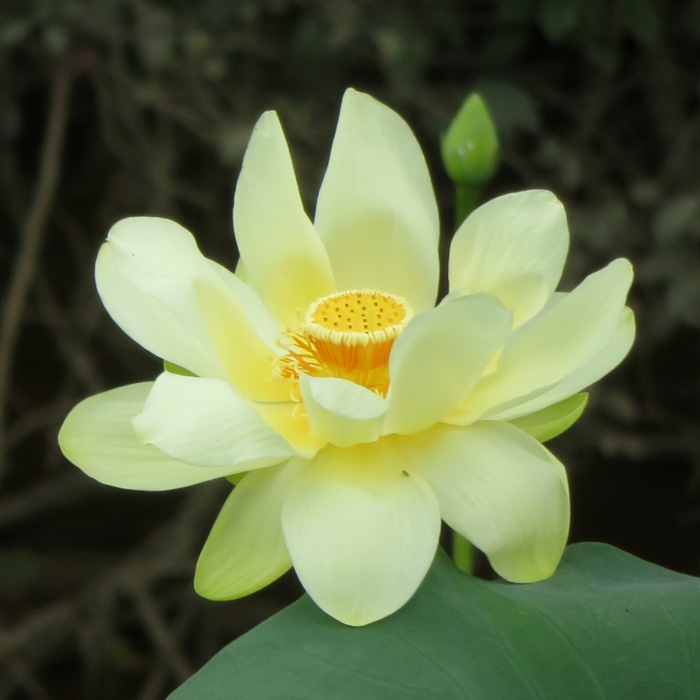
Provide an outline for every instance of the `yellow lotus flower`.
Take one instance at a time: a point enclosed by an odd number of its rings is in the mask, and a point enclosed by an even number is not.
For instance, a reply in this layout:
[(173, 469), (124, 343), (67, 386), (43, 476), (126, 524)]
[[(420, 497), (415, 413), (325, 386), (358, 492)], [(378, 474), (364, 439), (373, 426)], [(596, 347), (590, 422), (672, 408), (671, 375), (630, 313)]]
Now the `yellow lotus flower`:
[(436, 552), (442, 519), (487, 554), (496, 571), (510, 581), (535, 581), (551, 575), (562, 555), (570, 519), (565, 468), (528, 432), (541, 438), (566, 428), (583, 410), (580, 397), (569, 398), (616, 366), (628, 352), (634, 336), (633, 316), (624, 306), (633, 271), (627, 261), (619, 259), (586, 279), (571, 294), (555, 293), (567, 251), (568, 234), (564, 209), (551, 193), (534, 190), (500, 197), (478, 208), (457, 231), (450, 250), (449, 295), (434, 308), (438, 282), (438, 213), (424, 157), (409, 127), (397, 114), (368, 96), (351, 90), (345, 94), (313, 224), (304, 211), (285, 138), (275, 112), (264, 113), (253, 132), (236, 190), (233, 221), (242, 263), (235, 275), (202, 256), (189, 232), (169, 219), (129, 218), (113, 226), (95, 265), (98, 290), (108, 312), (128, 335), (167, 363), (157, 381), (127, 386), (86, 399), (69, 414), (58, 438), (66, 456), (94, 479), (123, 488), (154, 490), (175, 488), (226, 476), (242, 475), (215, 523), (198, 562), (194, 586), (208, 599), (233, 599), (262, 588), (293, 566), (310, 596), (330, 615), (350, 625), (362, 625), (391, 614), (410, 599), (425, 575)]

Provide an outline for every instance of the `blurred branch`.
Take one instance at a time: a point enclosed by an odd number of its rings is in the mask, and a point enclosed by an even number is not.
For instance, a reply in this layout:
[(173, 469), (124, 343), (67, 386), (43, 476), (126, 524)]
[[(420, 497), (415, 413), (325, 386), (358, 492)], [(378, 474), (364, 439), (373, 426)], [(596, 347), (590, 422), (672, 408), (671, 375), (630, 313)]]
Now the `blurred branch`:
[(185, 655), (176, 643), (172, 633), (152, 597), (145, 588), (142, 581), (131, 581), (128, 587), (145, 628), (154, 645), (158, 650), (164, 663), (179, 683), (183, 682), (193, 673), (193, 669), (188, 662)]
[(46, 129), (37, 182), (25, 223), (20, 232), (20, 248), (9, 284), (0, 322), (0, 479), (6, 467), (4, 443), (6, 417), (8, 410), (13, 356), (27, 298), (58, 182), (63, 146), (68, 118), (68, 107), (73, 75), (70, 65), (65, 61), (58, 69), (53, 80), (49, 104)]
[(46, 517), (47, 512), (51, 509), (63, 507), (78, 500), (82, 500), (88, 495), (94, 493), (94, 485), (78, 473), (71, 472), (67, 475), (63, 475), (42, 481), (28, 489), (0, 501), (0, 530), (15, 527), (22, 522), (37, 517)]
[[(164, 600), (148, 591), (164, 580), (191, 577), (191, 559), (199, 544), (203, 521), (208, 521), (221, 500), (221, 484), (205, 484), (192, 492), (175, 516), (145, 540), (137, 550), (91, 580), (74, 596), (46, 606), (20, 620), (15, 627), (0, 634), (0, 700), (13, 697), (12, 690), (21, 687), (26, 694), (28, 683), (35, 689), (34, 696), (43, 700), (39, 686), (33, 680), (32, 670), (40, 667), (47, 657), (54, 659), (75, 649), (78, 636), (89, 624), (108, 625), (115, 624), (104, 611), (115, 607), (108, 603), (125, 594), (132, 599), (142, 626), (159, 653), (159, 664), (154, 666), (149, 693), (142, 697), (152, 698), (164, 679), (172, 678), (179, 683), (191, 673), (191, 668), (178, 644), (184, 643), (192, 617), (190, 611), (179, 606), (181, 614), (177, 615), (174, 624), (168, 625), (163, 614)], [(102, 657), (106, 649), (94, 644), (84, 648), (83, 654)], [(14, 661), (22, 661), (18, 667)]]

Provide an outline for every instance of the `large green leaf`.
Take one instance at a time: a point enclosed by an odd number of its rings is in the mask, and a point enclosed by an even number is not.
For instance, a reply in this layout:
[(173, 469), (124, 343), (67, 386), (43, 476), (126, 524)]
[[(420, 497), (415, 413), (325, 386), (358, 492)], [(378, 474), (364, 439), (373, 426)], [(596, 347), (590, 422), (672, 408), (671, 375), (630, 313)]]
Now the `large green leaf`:
[(406, 607), (389, 618), (364, 628), (348, 628), (325, 615), (306, 596), (221, 651), (206, 666), (170, 696), (170, 700), (209, 700), (295, 698), (410, 700), (466, 698), (481, 700), (548, 698), (555, 700), (700, 699), (700, 580), (665, 570), (606, 545), (586, 543), (569, 547), (556, 574), (545, 582), (523, 585), (481, 581), (458, 571), (441, 551), (422, 588)]

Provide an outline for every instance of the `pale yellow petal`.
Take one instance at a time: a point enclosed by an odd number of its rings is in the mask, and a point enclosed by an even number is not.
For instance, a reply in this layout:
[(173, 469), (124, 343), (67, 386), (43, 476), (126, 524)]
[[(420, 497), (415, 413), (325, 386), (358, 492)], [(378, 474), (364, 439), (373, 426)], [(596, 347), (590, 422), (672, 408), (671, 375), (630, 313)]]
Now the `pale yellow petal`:
[(510, 424), (493, 421), (482, 421), (467, 427), (437, 426), (421, 434), (401, 438), (401, 449), (407, 460), (427, 481), (438, 497), (442, 516), (446, 523), (487, 555), (491, 564), (499, 575), (513, 582), (529, 582), (544, 579), (553, 573), (563, 553), (569, 529), (569, 501), (567, 481), (563, 466), (537, 441)]
[(388, 404), (382, 397), (368, 389), (352, 382), (340, 378), (312, 377), (302, 374), (299, 383), (305, 409), (309, 418), (312, 432), (338, 447), (347, 447), (360, 443), (373, 442), (380, 436)]
[(369, 288), (403, 297), (419, 312), (433, 306), (437, 291), (438, 275), (438, 213), (427, 167), (419, 145), (407, 124), (392, 110), (365, 94), (349, 89), (344, 96), (329, 162), (318, 197), (315, 226), (326, 246), (339, 290)]
[(218, 359), (208, 346), (205, 329), (194, 294), (192, 282), (202, 270), (202, 257), (190, 233), (173, 221), (148, 217), (135, 217), (120, 221), (113, 226), (97, 257), (95, 272), (97, 288), (104, 305), (113, 320), (135, 341), (157, 356), (187, 369), (198, 375), (221, 376)]
[(478, 381), (491, 357), (503, 346), (511, 330), (511, 312), (506, 310), (496, 298), (485, 294), (449, 298), (433, 310), (424, 313), (413, 319), (394, 344), (390, 359), (390, 388), (387, 398), (389, 406), (384, 432), (406, 434), (422, 430), (437, 422), (466, 397)]
[(230, 272), (202, 256), (191, 234), (173, 221), (158, 218), (138, 217), (121, 221), (112, 228), (99, 253), (96, 265), (96, 279), (99, 293), (109, 313), (125, 332), (154, 354), (199, 376), (225, 378), (234, 383), (243, 394), (258, 399), (279, 398), (269, 380), (272, 370), (273, 344), (278, 331), (256, 294)]
[(465, 221), (454, 236), (451, 246), (449, 265), (449, 282), (451, 291), (463, 288), (471, 292), (486, 292), (498, 297), (506, 307), (512, 309), (516, 326), (526, 321), (541, 309), (559, 282), (568, 249), (569, 235), (564, 208), (552, 193), (542, 190), (531, 190), (498, 197), (478, 207)]
[(137, 435), (132, 423), (133, 418), (142, 411), (144, 402), (154, 383), (149, 382), (117, 388), (85, 399), (68, 414), (58, 435), (59, 444), (65, 456), (89, 476), (102, 483), (126, 489), (153, 491), (174, 489), (226, 476), (231, 472), (228, 467), (204, 467), (187, 464), (172, 458), (151, 445), (145, 445)]
[(286, 440), (296, 453), (310, 459), (328, 443), (326, 439), (312, 432), (310, 422), (304, 407), (300, 402), (289, 400), (285, 402), (251, 403), (252, 407), (264, 421)]
[(203, 466), (229, 466), (229, 474), (272, 465), (293, 456), (294, 452), (285, 440), (264, 422), (250, 406), (225, 382), (214, 379), (182, 376), (165, 372), (156, 381), (139, 415), (134, 418), (134, 428), (144, 442), (154, 445), (167, 454), (182, 461)]
[(198, 560), (194, 582), (195, 590), (204, 597), (214, 600), (227, 600), (241, 597), (257, 591), (275, 580), (292, 566), (283, 537), (281, 525), (281, 508), (290, 486), (304, 467), (303, 460), (292, 460), (281, 465), (251, 472), (245, 475), (225, 502), (206, 541)]
[(328, 614), (350, 626), (364, 625), (390, 615), (406, 603), (416, 590), (427, 572), (435, 554), (440, 530), (440, 517), (436, 498), (421, 476), (406, 468), (405, 459), (386, 441), (342, 449), (329, 447), (319, 454), (311, 467), (294, 482), (282, 509), (283, 532), (296, 572), (309, 595)]
[(512, 420), (511, 424), (522, 430), (539, 442), (543, 443), (554, 438), (567, 430), (581, 417), (588, 401), (588, 393), (578, 393), (568, 398), (548, 406), (540, 410)]
[[(222, 285), (197, 280), (193, 286), (201, 317), (206, 326), (207, 339), (219, 358), (225, 377), (235, 388), (239, 394), (252, 401), (278, 401), (287, 399), (290, 391), (289, 383), (274, 373), (274, 363), (278, 351), (262, 340), (260, 330), (268, 336), (268, 342), (272, 342), (266, 329), (257, 329), (255, 318), (261, 319), (265, 312), (261, 311), (259, 316), (254, 315), (257, 309), (253, 306), (240, 303), (241, 297), (236, 298)], [(229, 273), (234, 285), (243, 287), (249, 294), (251, 290)]]
[(634, 341), (636, 329), (634, 315), (630, 309), (624, 309), (619, 327), (609, 343), (583, 365), (572, 372), (563, 379), (527, 401), (519, 402), (496, 412), (493, 417), (502, 420), (511, 420), (520, 416), (527, 418), (532, 412), (539, 411), (593, 384), (612, 370), (626, 357)]
[(294, 324), (312, 301), (335, 291), (335, 283), (326, 251), (303, 208), (288, 146), (276, 113), (268, 112), (261, 117), (256, 125), (245, 155), (235, 194), (234, 207), (234, 224), (236, 239), (247, 275), (271, 312), (282, 327)]
[[(586, 385), (574, 381), (578, 371), (585, 381), (594, 376), (585, 368), (608, 347), (618, 347), (613, 341), (617, 335), (622, 321), (625, 301), (632, 279), (632, 269), (628, 261), (619, 258), (603, 269), (587, 277), (574, 291), (564, 296), (515, 332), (499, 358), (497, 370), (484, 378), (477, 386), (464, 404), (462, 415), (452, 415), (451, 422), (468, 423), (479, 417), (507, 416), (516, 417), (505, 411), (535, 398), (554, 385), (568, 377), (572, 379), (569, 394), (575, 393)], [(567, 396), (556, 397), (552, 403)], [(535, 410), (544, 406), (533, 404)], [(613, 355), (620, 358), (616, 350)]]

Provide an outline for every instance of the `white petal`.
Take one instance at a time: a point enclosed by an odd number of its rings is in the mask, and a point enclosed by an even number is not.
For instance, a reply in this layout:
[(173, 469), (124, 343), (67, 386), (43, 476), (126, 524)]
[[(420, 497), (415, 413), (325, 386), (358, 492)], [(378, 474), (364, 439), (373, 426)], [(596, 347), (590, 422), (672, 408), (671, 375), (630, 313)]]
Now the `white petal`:
[[(271, 374), (270, 349), (260, 336), (270, 336), (270, 322), (265, 319), (266, 312), (253, 293), (231, 273), (203, 257), (190, 233), (174, 222), (160, 218), (136, 217), (118, 222), (111, 230), (98, 255), (96, 266), (96, 279), (98, 291), (107, 310), (120, 327), (141, 345), (158, 356), (200, 376), (219, 377), (239, 380), (246, 393), (253, 392)], [(232, 342), (222, 329), (235, 329), (236, 343)]]
[(204, 466), (229, 466), (229, 473), (269, 466), (292, 456), (293, 451), (283, 438), (270, 428), (228, 384), (219, 380), (181, 376), (165, 372), (156, 381), (140, 414), (134, 418), (134, 427), (143, 441), (154, 445), (167, 454), (189, 463)]
[(229, 475), (231, 470), (227, 467), (207, 468), (180, 462), (165, 454), (152, 445), (144, 445), (133, 428), (132, 419), (142, 410), (144, 402), (153, 384), (149, 382), (114, 389), (84, 400), (71, 411), (65, 420), (58, 437), (60, 447), (66, 457), (88, 475), (102, 483), (127, 489), (155, 491), (174, 489)]
[(453, 528), (486, 554), (497, 573), (510, 581), (527, 582), (544, 579), (553, 573), (562, 555), (568, 534), (569, 520), (569, 502), (566, 476), (563, 466), (535, 440), (509, 424), (485, 420), (465, 428), (438, 426), (424, 433), (406, 438), (402, 444), (405, 456), (426, 479), (438, 497), (443, 519)]
[[(618, 259), (602, 270), (590, 275), (573, 291), (516, 330), (500, 357), (497, 370), (487, 376), (479, 383), (466, 402), (464, 414), (454, 422), (469, 422), (480, 416), (492, 417), (541, 394), (556, 383), (579, 372), (585, 378), (592, 376), (585, 369), (594, 358), (613, 342), (621, 323), (626, 296), (632, 280), (632, 270), (628, 260)], [(586, 385), (572, 381), (573, 393)]]
[(329, 162), (318, 197), (315, 226), (326, 246), (339, 290), (370, 288), (404, 297), (418, 311), (433, 307), (438, 281), (438, 213), (426, 164), (420, 148), (408, 125), (393, 111), (367, 95), (349, 89), (344, 96)]
[(450, 290), (464, 288), (472, 292), (486, 292), (500, 298), (504, 305), (514, 311), (514, 320), (516, 327), (540, 310), (559, 282), (568, 249), (569, 235), (564, 208), (554, 195), (544, 190), (532, 190), (497, 197), (476, 209), (465, 221), (454, 236), (451, 246), (449, 264), (449, 276)]
[(292, 460), (285, 464), (247, 473), (235, 488), (226, 501), (215, 522), (198, 560), (194, 583), (196, 591), (204, 597), (214, 600), (225, 600), (245, 596), (262, 588), (278, 578), (292, 566), (284, 541), (281, 525), (281, 508), (290, 486), (304, 465), (303, 460)]
[(379, 439), (388, 403), (381, 397), (367, 388), (341, 378), (312, 377), (302, 374), (299, 383), (305, 409), (310, 420), (312, 432), (339, 447), (348, 447), (359, 443), (372, 442)]
[(282, 510), (283, 531), (296, 572), (308, 593), (325, 612), (346, 624), (356, 626), (367, 624), (393, 613), (409, 600), (427, 573), (436, 550), (440, 528), (440, 517), (435, 497), (422, 478), (406, 469), (404, 461), (385, 439), (377, 443), (342, 449), (328, 447), (321, 452), (310, 469), (298, 478), (291, 488)]
[(387, 398), (390, 405), (384, 431), (406, 434), (423, 430), (439, 420), (468, 395), (481, 376), (490, 358), (503, 346), (511, 329), (511, 312), (507, 311), (495, 297), (483, 294), (447, 298), (435, 309), (424, 313), (412, 320), (393, 346), (390, 359), (390, 388)]
[(325, 249), (303, 208), (289, 150), (277, 114), (268, 111), (259, 119), (247, 148), (236, 190), (234, 204), (234, 225), (238, 247), (248, 275), (253, 285), (282, 327), (295, 324), (308, 305), (316, 299), (336, 291), (333, 275)]

